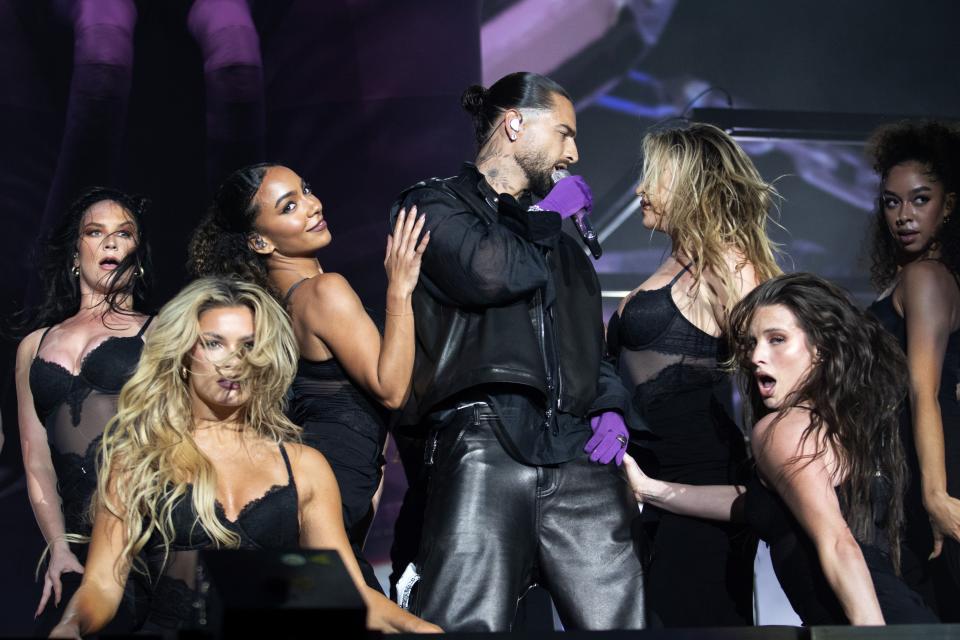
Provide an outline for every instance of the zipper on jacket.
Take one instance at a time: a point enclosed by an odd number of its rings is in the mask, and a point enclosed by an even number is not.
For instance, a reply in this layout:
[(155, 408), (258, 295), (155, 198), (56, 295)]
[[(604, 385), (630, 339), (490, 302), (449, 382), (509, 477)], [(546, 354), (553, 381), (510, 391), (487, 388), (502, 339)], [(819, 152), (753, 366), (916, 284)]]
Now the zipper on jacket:
[[(555, 403), (556, 411), (559, 412), (561, 408), (562, 398), (562, 374), (560, 362), (560, 357), (558, 337), (558, 329), (555, 315), (553, 311), (553, 306), (549, 311), (552, 327), (551, 338), (553, 346), (554, 357), (556, 365), (556, 401)], [(555, 425), (554, 431), (554, 435), (559, 435), (559, 427)]]
[(548, 396), (546, 406), (544, 428), (551, 428), (554, 409), (554, 383), (547, 356), (544, 315), (542, 300), (542, 291), (538, 289), (535, 295), (538, 329), (538, 335), (546, 378)]

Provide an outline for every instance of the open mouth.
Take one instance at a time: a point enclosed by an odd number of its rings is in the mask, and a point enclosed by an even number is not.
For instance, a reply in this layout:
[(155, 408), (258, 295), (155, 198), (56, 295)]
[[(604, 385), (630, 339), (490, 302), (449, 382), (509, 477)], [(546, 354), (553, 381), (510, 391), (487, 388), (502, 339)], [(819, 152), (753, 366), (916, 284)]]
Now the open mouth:
[(240, 389), (240, 384), (239, 382), (223, 378), (218, 381), (218, 385), (222, 388), (228, 391), (235, 391)]
[(757, 373), (755, 376), (761, 396), (765, 398), (769, 398), (773, 395), (776, 382), (775, 378), (764, 373)]
[(99, 263), (100, 268), (108, 270), (112, 270), (116, 269), (120, 265), (119, 260), (111, 257), (103, 258)]

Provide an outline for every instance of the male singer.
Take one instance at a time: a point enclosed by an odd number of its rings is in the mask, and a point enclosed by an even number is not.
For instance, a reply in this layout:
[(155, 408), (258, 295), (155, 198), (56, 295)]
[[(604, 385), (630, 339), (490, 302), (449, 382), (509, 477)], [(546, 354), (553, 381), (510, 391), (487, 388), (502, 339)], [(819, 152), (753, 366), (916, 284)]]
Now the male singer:
[(628, 440), (629, 396), (604, 356), (601, 292), (596, 273), (578, 240), (560, 231), (562, 219), (591, 209), (592, 195), (582, 177), (566, 177), (553, 184), (550, 175), (577, 162), (575, 111), (566, 91), (547, 77), (515, 72), (486, 89), (474, 85), (464, 93), (463, 106), (473, 116), (479, 153), (456, 177), (423, 181), (403, 192), (390, 213), (416, 205), (431, 235), (414, 298), (417, 350), (412, 394), (404, 418), (432, 426), (424, 460), (430, 468), (429, 491), (417, 568), (420, 578), (410, 607), (417, 614), (449, 631), (509, 631), (519, 599), (533, 582), (549, 590), (566, 629), (638, 629), (644, 625), (643, 575), (630, 527), (639, 509), (618, 469)]

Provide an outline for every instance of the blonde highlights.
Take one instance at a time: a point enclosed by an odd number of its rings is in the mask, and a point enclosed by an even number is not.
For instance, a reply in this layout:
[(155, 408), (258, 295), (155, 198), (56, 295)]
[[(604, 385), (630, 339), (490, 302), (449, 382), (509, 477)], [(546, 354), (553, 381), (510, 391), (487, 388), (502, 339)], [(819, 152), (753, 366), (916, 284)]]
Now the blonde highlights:
[[(642, 189), (648, 194), (667, 193), (666, 202), (651, 202), (655, 212), (663, 216), (664, 231), (671, 236), (673, 255), (693, 261), (691, 272), (698, 287), (705, 271), (713, 274), (721, 283), (723, 296), (720, 302), (727, 315), (740, 297), (735, 280), (736, 272), (748, 264), (753, 266), (759, 283), (783, 273), (775, 261), (779, 247), (766, 234), (771, 210), (780, 196), (773, 185), (763, 180), (750, 158), (728, 134), (713, 125), (693, 122), (688, 128), (657, 131), (646, 135), (643, 141), (643, 166)], [(736, 257), (736, 267), (731, 270), (727, 261), (731, 249)], [(661, 185), (665, 174), (669, 175), (668, 184)]]
[(188, 384), (190, 353), (200, 338), (198, 317), (207, 310), (226, 307), (246, 307), (252, 312), (255, 330), (253, 345), (234, 355), (241, 361), (232, 377), (250, 389), (247, 401), (238, 410), (238, 420), (245, 433), (277, 442), (299, 440), (300, 429), (284, 415), (286, 393), (296, 372), (298, 352), (293, 332), (285, 312), (269, 293), (258, 286), (234, 279), (204, 278), (192, 282), (159, 311), (146, 340), (137, 369), (120, 393), (117, 414), (106, 428), (99, 448), (98, 491), (92, 508), (103, 507), (123, 522), (125, 544), (120, 561), (133, 565), (137, 556), (156, 535), (167, 553), (174, 536), (173, 509), (192, 484), (192, 506), (205, 533), (217, 546), (237, 547), (239, 538), (223, 525), (215, 513), (216, 475), (213, 465), (196, 444), (191, 434), (194, 427), (192, 406)]

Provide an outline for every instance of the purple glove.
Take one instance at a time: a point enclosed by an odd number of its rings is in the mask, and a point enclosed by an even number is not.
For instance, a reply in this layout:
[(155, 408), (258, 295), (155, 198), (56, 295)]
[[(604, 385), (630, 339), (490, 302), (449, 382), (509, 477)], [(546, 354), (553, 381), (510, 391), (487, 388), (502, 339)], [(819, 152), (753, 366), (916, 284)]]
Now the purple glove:
[(558, 213), (565, 219), (585, 209), (588, 214), (592, 211), (593, 198), (591, 190), (587, 184), (581, 176), (568, 176), (558, 181), (544, 199), (529, 209), (535, 211), (553, 211)]
[(584, 451), (590, 453), (590, 461), (607, 464), (614, 460), (617, 466), (621, 465), (629, 439), (628, 431), (621, 414), (615, 411), (606, 411), (591, 418), (591, 427), (594, 433), (584, 447)]

